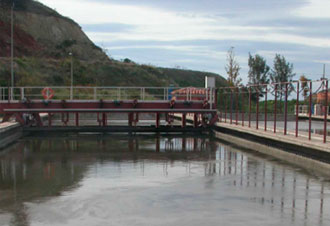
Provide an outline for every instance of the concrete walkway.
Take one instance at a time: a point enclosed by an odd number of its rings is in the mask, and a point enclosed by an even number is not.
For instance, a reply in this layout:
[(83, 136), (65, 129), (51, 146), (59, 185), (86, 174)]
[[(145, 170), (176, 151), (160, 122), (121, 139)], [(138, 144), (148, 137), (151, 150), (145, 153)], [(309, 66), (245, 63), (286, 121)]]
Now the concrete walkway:
[(249, 134), (263, 138), (266, 138), (271, 140), (285, 142), (294, 145), (298, 145), (304, 147), (315, 149), (326, 152), (330, 153), (330, 136), (327, 137), (327, 143), (323, 143), (323, 136), (317, 134), (313, 134), (311, 140), (308, 140), (308, 133), (299, 131), (299, 137), (295, 137), (295, 132), (289, 130), (287, 135), (283, 135), (283, 130), (277, 129), (276, 133), (273, 132), (272, 128), (269, 128), (266, 132), (262, 127), (258, 130), (255, 128), (240, 125), (226, 123), (222, 122), (217, 122), (216, 126), (233, 130)]

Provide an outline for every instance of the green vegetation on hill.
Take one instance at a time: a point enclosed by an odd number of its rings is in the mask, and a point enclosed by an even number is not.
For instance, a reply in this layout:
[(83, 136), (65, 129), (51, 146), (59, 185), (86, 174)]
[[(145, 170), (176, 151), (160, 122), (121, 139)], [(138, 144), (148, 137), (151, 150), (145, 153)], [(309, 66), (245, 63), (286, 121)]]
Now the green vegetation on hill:
[[(227, 81), (215, 73), (202, 72), (187, 70), (165, 68), (161, 68), (148, 65), (140, 65), (132, 62), (127, 63), (116, 61), (105, 62), (99, 61), (95, 62), (83, 61), (74, 59), (73, 63), (74, 73), (74, 86), (157, 86), (155, 87), (173, 85), (182, 87), (189, 86), (202, 87), (204, 84), (205, 76), (211, 76), (216, 77), (216, 86), (226, 86)], [(70, 58), (58, 59), (46, 59), (30, 57), (15, 58), (15, 86), (70, 86), (70, 74), (71, 62)], [(10, 85), (10, 62), (9, 58), (0, 58), (0, 85), (5, 86)]]

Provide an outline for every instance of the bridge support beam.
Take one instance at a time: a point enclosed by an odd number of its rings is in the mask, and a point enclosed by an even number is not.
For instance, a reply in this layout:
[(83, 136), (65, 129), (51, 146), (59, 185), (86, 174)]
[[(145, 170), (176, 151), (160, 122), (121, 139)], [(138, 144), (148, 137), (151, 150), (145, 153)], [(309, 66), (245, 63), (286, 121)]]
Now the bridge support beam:
[(107, 114), (106, 113), (102, 113), (102, 122), (103, 126), (107, 126)]
[(182, 115), (182, 127), (186, 127), (186, 115), (184, 112)]
[(194, 116), (194, 128), (197, 128), (198, 126), (198, 114), (195, 113)]
[(133, 126), (133, 113), (128, 113), (128, 122), (129, 126)]
[(160, 122), (160, 113), (156, 113), (156, 128), (159, 128)]

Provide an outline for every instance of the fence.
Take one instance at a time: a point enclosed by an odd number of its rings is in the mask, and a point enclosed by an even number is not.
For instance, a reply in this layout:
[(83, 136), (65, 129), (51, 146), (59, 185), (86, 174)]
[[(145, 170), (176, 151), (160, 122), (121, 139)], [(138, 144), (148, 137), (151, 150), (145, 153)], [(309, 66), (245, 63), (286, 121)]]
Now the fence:
[[(150, 101), (154, 100), (161, 101), (159, 100), (168, 101), (173, 99), (177, 100), (190, 101), (202, 101), (206, 100), (210, 103), (216, 102), (215, 97), (215, 89), (200, 88), (184, 87), (186, 88), (176, 87), (47, 87), (47, 92), (51, 90), (53, 94), (52, 99), (59, 100), (119, 100), (135, 100)], [(0, 101), (20, 101), (25, 99), (34, 100), (40, 100), (47, 99), (48, 93), (46, 95), (46, 97), (42, 94), (45, 87), (0, 87)]]
[[(325, 143), (329, 134), (328, 130), (329, 100), (329, 90), (328, 79), (318, 81), (308, 81), (304, 82), (296, 81), (282, 83), (260, 84), (254, 84), (238, 87), (223, 87), (219, 89), (219, 118), (220, 122), (250, 127), (255, 127), (257, 130), (262, 128), (265, 131), (271, 130), (275, 133), (281, 132), (285, 135), (293, 133), (297, 137), (301, 134), (302, 137), (306, 131), (309, 140), (311, 140), (313, 130), (323, 135), (323, 142)], [(301, 105), (307, 105), (304, 110), (308, 118), (308, 124), (299, 120), (299, 114), (302, 110)], [(319, 105), (322, 113), (320, 117), (316, 117), (313, 111), (315, 103)], [(314, 119), (322, 120), (322, 126), (314, 122)]]

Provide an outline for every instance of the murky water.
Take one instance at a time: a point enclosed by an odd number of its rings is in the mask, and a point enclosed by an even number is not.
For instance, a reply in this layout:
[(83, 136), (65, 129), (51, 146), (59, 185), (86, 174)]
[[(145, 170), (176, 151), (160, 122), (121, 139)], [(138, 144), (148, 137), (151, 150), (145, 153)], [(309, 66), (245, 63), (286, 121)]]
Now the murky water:
[(126, 135), (67, 135), (48, 137), (26, 137), (0, 154), (0, 225), (68, 225), (72, 226), (91, 225), (190, 225), (252, 225), (330, 225), (330, 183), (328, 178), (310, 174), (302, 169), (253, 152), (242, 151), (209, 139), (208, 137), (157, 136), (149, 135), (130, 137)]

